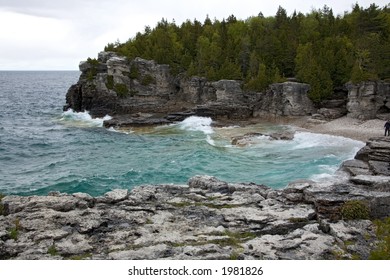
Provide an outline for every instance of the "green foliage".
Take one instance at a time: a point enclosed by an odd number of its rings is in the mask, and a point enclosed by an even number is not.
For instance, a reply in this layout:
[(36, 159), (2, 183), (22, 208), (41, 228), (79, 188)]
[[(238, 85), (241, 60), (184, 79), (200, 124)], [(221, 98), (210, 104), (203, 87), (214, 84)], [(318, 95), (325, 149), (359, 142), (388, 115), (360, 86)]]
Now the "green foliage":
[(14, 240), (17, 240), (19, 235), (19, 232), (21, 229), (22, 228), (20, 224), (20, 220), (19, 219), (15, 219), (14, 222), (14, 227), (10, 228), (8, 233), (10, 238)]
[(130, 77), (128, 78), (134, 79), (138, 79), (140, 76), (139, 70), (137, 66), (135, 65), (131, 65), (130, 67), (130, 71), (128, 75)]
[(55, 256), (58, 255), (58, 252), (54, 244), (52, 245), (48, 248), (47, 253), (51, 255), (51, 256)]
[(265, 90), (270, 84), (275, 83), (283, 82), (285, 79), (282, 78), (279, 73), (279, 69), (274, 65), (273, 64), (271, 68), (267, 68), (265, 64), (263, 63), (259, 63), (258, 70), (253, 73), (257, 73), (255, 77), (249, 78), (251, 79), (244, 84), (244, 90), (260, 91), (260, 92)]
[(302, 45), (298, 47), (296, 61), (297, 78), (306, 83), (310, 84), (310, 90), (308, 95), (313, 101), (318, 102), (330, 96), (333, 92), (333, 83), (331, 78), (329, 72), (324, 69), (324, 64), (319, 63), (314, 44), (309, 43), (308, 44)]
[(353, 200), (345, 202), (341, 209), (341, 214), (343, 219), (348, 220), (365, 219), (369, 219), (370, 210), (366, 203), (364, 201), (356, 200)]
[(69, 258), (71, 260), (80, 260), (89, 259), (93, 256), (92, 255), (91, 253), (84, 253), (86, 254), (79, 255), (75, 255)]
[(90, 67), (87, 72), (87, 80), (91, 82), (96, 77), (97, 73), (97, 68), (99, 64), (99, 61), (96, 59), (92, 59), (88, 57), (87, 61), (90, 65)]
[(114, 80), (112, 75), (108, 75), (107, 78), (106, 86), (107, 88), (112, 90), (113, 88), (114, 90)]
[(16, 241), (18, 237), (19, 233), (18, 229), (14, 228), (11, 228), (9, 231), (9, 237), (14, 240)]
[[(368, 79), (385, 79), (390, 77), (390, 15), (388, 7), (380, 8), (373, 4), (366, 8), (356, 5), (351, 12), (345, 12), (343, 16), (335, 16), (331, 8), (325, 6), (321, 9), (313, 10), (306, 15), (294, 12), (291, 16), (281, 6), (274, 17), (254, 16), (242, 21), (231, 14), (227, 19), (211, 21), (208, 17), (203, 24), (196, 20), (192, 21), (188, 20), (179, 26), (163, 18), (154, 28), (147, 26), (143, 32), (139, 32), (125, 43), (116, 42), (106, 45), (106, 50), (115, 51), (131, 59), (138, 57), (152, 59), (161, 64), (169, 64), (173, 74), (186, 71), (189, 76), (204, 76), (210, 80), (227, 79), (241, 79), (246, 89), (259, 91), (264, 89), (271, 83), (283, 81), (285, 77), (295, 77), (311, 85), (310, 97), (315, 101), (320, 101), (332, 93), (333, 89), (351, 80), (355, 82)], [(129, 77), (138, 80), (140, 76), (138, 69), (131, 67)]]
[(354, 83), (358, 83), (363, 81), (372, 80), (377, 80), (378, 76), (376, 75), (375, 71), (371, 65), (371, 56), (368, 50), (359, 50), (356, 55), (356, 60), (352, 69), (351, 77), (351, 81)]
[(96, 59), (91, 59), (89, 56), (87, 60), (87, 61), (92, 67), (97, 68), (98, 64), (99, 66), (99, 61)]
[(140, 82), (141, 84), (141, 85), (145, 86), (149, 85), (153, 83), (155, 83), (155, 79), (149, 74), (148, 74), (144, 76), (143, 76)]
[(376, 260), (390, 260), (390, 216), (382, 221), (376, 221), (375, 223), (377, 227), (377, 229), (376, 234), (379, 241), (379, 243), (376, 249), (371, 252), (369, 259)]
[(126, 85), (121, 83), (116, 83), (114, 87), (114, 91), (116, 92), (118, 97), (123, 98), (127, 97), (129, 93), (128, 89)]

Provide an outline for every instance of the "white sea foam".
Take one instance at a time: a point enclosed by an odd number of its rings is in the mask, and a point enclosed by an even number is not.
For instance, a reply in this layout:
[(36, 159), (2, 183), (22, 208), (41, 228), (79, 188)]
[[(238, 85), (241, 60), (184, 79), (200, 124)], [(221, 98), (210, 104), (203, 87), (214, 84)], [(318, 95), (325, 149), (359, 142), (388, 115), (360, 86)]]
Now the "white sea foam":
[(322, 184), (325, 185), (330, 185), (336, 183), (340, 183), (344, 182), (348, 180), (349, 176), (348, 174), (344, 172), (338, 171), (339, 166), (327, 166), (329, 167), (325, 168), (329, 170), (324, 170), (324, 173), (316, 174), (313, 175), (309, 177), (309, 179)]
[(296, 132), (294, 138), (295, 145), (294, 149), (303, 149), (315, 147), (351, 147), (354, 151), (358, 150), (364, 146), (363, 142), (343, 137), (330, 135), (312, 133), (310, 132)]
[(103, 122), (112, 118), (111, 116), (107, 115), (102, 118), (92, 118), (88, 111), (80, 112), (75, 112), (74, 110), (70, 109), (62, 113), (62, 117), (60, 120), (67, 123), (70, 123), (77, 126), (90, 127), (103, 127)]
[(179, 127), (184, 130), (193, 131), (200, 131), (207, 135), (214, 133), (214, 131), (212, 127), (211, 128), (212, 119), (208, 117), (205, 117), (191, 116), (179, 123)]
[(113, 127), (109, 127), (107, 130), (111, 132), (126, 134), (128, 134), (126, 135), (131, 134), (135, 132), (131, 130), (122, 130), (120, 129), (118, 130)]
[(215, 142), (211, 137), (210, 135), (207, 135), (206, 139), (207, 143), (208, 143), (212, 146), (216, 146), (215, 147), (217, 146)]

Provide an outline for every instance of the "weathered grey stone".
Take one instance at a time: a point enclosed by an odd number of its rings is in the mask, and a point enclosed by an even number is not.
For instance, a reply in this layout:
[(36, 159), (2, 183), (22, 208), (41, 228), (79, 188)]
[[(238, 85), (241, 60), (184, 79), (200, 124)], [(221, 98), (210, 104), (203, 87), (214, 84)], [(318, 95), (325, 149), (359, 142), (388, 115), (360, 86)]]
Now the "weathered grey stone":
[(129, 193), (127, 189), (117, 189), (106, 193), (103, 198), (97, 198), (106, 202), (107, 203), (116, 203), (124, 200), (128, 197)]
[[(58, 259), (77, 258), (100, 259), (228, 259), (232, 257), (244, 259), (331, 259), (359, 257), (366, 260), (376, 243), (373, 224), (369, 221), (341, 221), (341, 209), (345, 202), (351, 200), (361, 200), (367, 203), (372, 218), (382, 218), (390, 215), (390, 188), (387, 177), (372, 176), (371, 185), (354, 184), (350, 182), (323, 185), (307, 180), (292, 182), (284, 190), (274, 190), (262, 185), (225, 182), (211, 176), (195, 176), (189, 180), (188, 185), (146, 185), (137, 187), (132, 190), (114, 190), (96, 198), (80, 193), (72, 195), (53, 193), (49, 196), (32, 197), (7, 196), (2, 199), (7, 216), (0, 216), (0, 259)], [(356, 161), (349, 164), (358, 168), (365, 167), (367, 163)], [(17, 227), (17, 238), (11, 237), (10, 230)], [(361, 175), (350, 178), (357, 180)]]
[(340, 108), (322, 108), (318, 110), (318, 114), (324, 117), (325, 119), (330, 120), (336, 119), (346, 115), (347, 111), (344, 106)]
[(371, 175), (372, 173), (369, 168), (369, 166), (367, 162), (360, 160), (355, 159), (353, 160), (348, 160), (343, 162), (340, 169), (341, 170), (346, 172), (353, 176), (362, 175)]
[(347, 108), (349, 112), (348, 115), (350, 117), (357, 118), (365, 120), (375, 118), (380, 112), (382, 110), (390, 111), (389, 103), (390, 97), (390, 83), (381, 81), (363, 82), (355, 85), (353, 84), (347, 84), (348, 92), (348, 99)]
[(293, 82), (272, 84), (267, 92), (261, 95), (259, 100), (256, 105), (254, 111), (255, 116), (302, 116), (309, 115), (316, 112), (314, 105), (307, 95), (310, 88), (310, 85)]
[(355, 183), (358, 184), (369, 185), (373, 185), (379, 183), (385, 183), (390, 181), (390, 176), (384, 176), (366, 175), (359, 175), (352, 177), (350, 180)]

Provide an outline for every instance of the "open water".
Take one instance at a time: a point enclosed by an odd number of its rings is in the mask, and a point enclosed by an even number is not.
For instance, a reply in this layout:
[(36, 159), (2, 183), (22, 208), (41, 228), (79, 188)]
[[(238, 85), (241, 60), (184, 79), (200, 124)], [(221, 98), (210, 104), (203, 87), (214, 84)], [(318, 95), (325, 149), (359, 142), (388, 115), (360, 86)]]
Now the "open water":
[(364, 143), (346, 138), (302, 132), (297, 132), (293, 141), (273, 141), (266, 137), (258, 137), (252, 144), (241, 147), (231, 145), (231, 136), (241, 135), (247, 132), (267, 132), (295, 129), (288, 126), (275, 126), (265, 123), (243, 128), (237, 127), (213, 128), (211, 118), (191, 117), (177, 124), (126, 131), (118, 131), (102, 128), (103, 119), (92, 119), (87, 112), (77, 113), (71, 111), (63, 112), (62, 107), (65, 102), (65, 94), (70, 85), (76, 82), (79, 76), (78, 71), (56, 72), (46, 72), (0, 71), (0, 193), (26, 195), (44, 195), (51, 191), (57, 191), (69, 193), (84, 192), (96, 196), (116, 188), (131, 188), (137, 185), (171, 183), (184, 184), (194, 175), (208, 174), (232, 182), (252, 182), (276, 188), (285, 187), (288, 182), (298, 179), (307, 179), (328, 181), (334, 179), (335, 173), (342, 161), (352, 158)]

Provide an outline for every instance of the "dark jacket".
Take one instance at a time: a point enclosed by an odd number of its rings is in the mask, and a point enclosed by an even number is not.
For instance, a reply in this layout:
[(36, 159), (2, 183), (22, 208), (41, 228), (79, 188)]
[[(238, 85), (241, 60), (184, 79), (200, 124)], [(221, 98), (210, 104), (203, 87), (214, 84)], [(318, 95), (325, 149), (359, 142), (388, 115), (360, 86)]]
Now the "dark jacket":
[(387, 121), (384, 126), (386, 129), (390, 129), (390, 122), (388, 121)]

